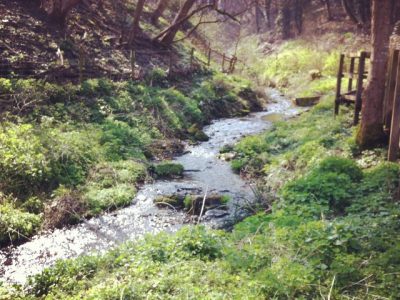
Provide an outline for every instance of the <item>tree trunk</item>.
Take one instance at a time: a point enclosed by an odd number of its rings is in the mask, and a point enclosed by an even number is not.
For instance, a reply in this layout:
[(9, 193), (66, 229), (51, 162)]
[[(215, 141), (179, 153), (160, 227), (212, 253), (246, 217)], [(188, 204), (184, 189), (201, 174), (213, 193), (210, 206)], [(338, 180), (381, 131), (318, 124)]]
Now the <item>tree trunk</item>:
[(267, 20), (267, 25), (269, 29), (270, 29), (272, 25), (271, 18), (271, 4), (272, 0), (265, 0), (265, 13)]
[(174, 20), (170, 30), (167, 32), (161, 40), (161, 42), (167, 45), (170, 45), (173, 41), (181, 25), (181, 20), (185, 19), (185, 18), (189, 13), (190, 9), (192, 8), (196, 1), (197, 0), (186, 0), (183, 4)]
[(371, 63), (367, 85), (365, 89), (363, 97), (361, 126), (357, 135), (357, 143), (363, 148), (373, 147), (384, 139), (382, 114), (383, 116), (383, 102), (385, 87), (385, 81), (387, 65), (389, 43), (392, 27), (391, 19), (387, 16), (391, 16), (391, 0), (372, 0), (372, 25), (371, 34), (372, 50)]
[(354, 11), (349, 2), (349, 0), (342, 0), (342, 5), (346, 13), (350, 18), (351, 20), (357, 24), (359, 23), (359, 22), (354, 13)]
[(258, 0), (256, 0), (255, 3), (255, 10), (256, 26), (256, 32), (259, 33), (261, 29), (261, 23), (262, 13), (259, 6)]
[(144, 5), (146, 0), (138, 0), (134, 14), (134, 18), (131, 31), (130, 31), (128, 40), (128, 44), (130, 44), (132, 43), (139, 32), (140, 28), (139, 24), (141, 16), (143, 11)]
[(51, 19), (52, 20), (57, 23), (62, 24), (65, 22), (65, 19), (71, 9), (81, 2), (81, 0), (50, 0), (48, 1), (43, 1), (42, 4), (43, 7)]
[(169, 0), (159, 0), (156, 10), (152, 13), (151, 20), (152, 23), (156, 25), (158, 24), (158, 20), (162, 15), (166, 9), (168, 5)]
[(330, 0), (324, 0), (327, 11), (328, 22), (329, 20), (330, 22), (333, 18), (332, 16), (331, 7)]

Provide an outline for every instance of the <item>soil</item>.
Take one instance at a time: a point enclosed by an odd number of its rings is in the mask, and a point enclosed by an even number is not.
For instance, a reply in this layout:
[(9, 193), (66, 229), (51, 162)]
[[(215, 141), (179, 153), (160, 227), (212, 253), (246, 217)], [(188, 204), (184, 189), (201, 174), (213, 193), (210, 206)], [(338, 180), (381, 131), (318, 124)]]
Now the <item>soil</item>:
[[(150, 34), (142, 31), (141, 35), (137, 37), (132, 46), (127, 45), (126, 38), (131, 20), (128, 9), (119, 7), (112, 1), (101, 1), (87, 0), (78, 5), (69, 15), (64, 25), (51, 23), (48, 17), (40, 8), (38, 1), (11, 0), (0, 0), (0, 51), (2, 55), (0, 59), (0, 77), (11, 77), (24, 78), (28, 77), (39, 78), (57, 82), (72, 81), (78, 81), (80, 68), (85, 78), (106, 76), (113, 79), (122, 79), (131, 77), (131, 63), (130, 56), (132, 47), (136, 52), (137, 76), (143, 76), (153, 66), (168, 68), (171, 56), (174, 63), (181, 59), (177, 49), (167, 49), (157, 42), (152, 41)], [(143, 23), (147, 23), (149, 16), (145, 13), (143, 17)]]

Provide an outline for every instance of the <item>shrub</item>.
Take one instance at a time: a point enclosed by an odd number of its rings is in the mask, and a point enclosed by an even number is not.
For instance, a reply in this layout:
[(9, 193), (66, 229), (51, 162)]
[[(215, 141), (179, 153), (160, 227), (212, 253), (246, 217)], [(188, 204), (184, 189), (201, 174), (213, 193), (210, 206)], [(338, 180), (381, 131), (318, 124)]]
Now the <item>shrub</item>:
[(348, 176), (354, 182), (358, 182), (363, 178), (363, 174), (361, 170), (353, 160), (340, 157), (328, 157), (323, 160), (318, 167), (318, 171), (327, 173), (330, 172), (340, 174), (344, 174)]
[(154, 68), (145, 76), (146, 83), (147, 82), (150, 86), (154, 85), (159, 86), (163, 86), (167, 85), (168, 81), (167, 79), (168, 75), (166, 71), (158, 67)]
[(33, 189), (37, 189), (49, 176), (49, 161), (45, 155), (47, 151), (35, 131), (32, 125), (26, 124), (18, 124), (4, 123), (0, 130), (0, 189), (6, 193), (14, 193), (17, 195), (29, 193)]
[(50, 176), (49, 180), (55, 186), (62, 184), (73, 187), (83, 183), (91, 166), (101, 158), (101, 152), (99, 144), (98, 132), (96, 128), (89, 128), (85, 130), (70, 129), (66, 131), (59, 128), (50, 129), (46, 127), (42, 127), (42, 139), (47, 151), (48, 160), (50, 161)]
[(12, 204), (6, 202), (1, 204), (0, 205), (0, 245), (3, 245), (7, 243), (16, 241), (21, 239), (25, 239), (33, 234), (38, 230), (41, 223), (41, 219), (40, 216), (26, 212), (20, 210), (15, 208)]
[(105, 153), (106, 159), (114, 161), (135, 158), (145, 158), (142, 150), (145, 145), (150, 142), (150, 137), (146, 133), (140, 132), (137, 128), (133, 128), (124, 122), (113, 120), (107, 120), (102, 127), (103, 132), (100, 141)]
[(85, 81), (84, 81), (81, 86), (81, 91), (82, 95), (87, 96), (93, 97), (98, 96), (109, 96), (113, 93), (114, 84), (110, 81), (106, 79), (89, 79)]
[(320, 172), (316, 171), (305, 177), (303, 177), (285, 185), (282, 195), (283, 195), (284, 199), (290, 203), (308, 204), (316, 203), (329, 206), (332, 211), (336, 213), (342, 213), (346, 207), (350, 205), (350, 201), (353, 196), (354, 185), (348, 175), (329, 172)]
[(11, 93), (13, 89), (12, 87), (12, 83), (10, 79), (4, 78), (0, 78), (0, 94), (7, 94)]

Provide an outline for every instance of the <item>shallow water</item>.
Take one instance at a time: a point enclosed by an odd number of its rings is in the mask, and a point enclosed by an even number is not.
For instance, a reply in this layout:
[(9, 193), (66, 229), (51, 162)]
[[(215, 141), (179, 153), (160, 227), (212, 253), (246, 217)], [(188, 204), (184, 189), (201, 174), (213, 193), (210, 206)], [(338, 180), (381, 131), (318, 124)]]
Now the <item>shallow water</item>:
[(153, 204), (153, 199), (160, 195), (168, 195), (181, 191), (192, 191), (197, 194), (216, 192), (229, 195), (231, 200), (226, 211), (216, 210), (207, 212), (201, 222), (213, 227), (225, 227), (244, 217), (243, 212), (240, 208), (245, 202), (252, 201), (253, 195), (250, 186), (231, 170), (229, 163), (217, 158), (220, 149), (225, 145), (234, 143), (244, 136), (255, 134), (269, 128), (274, 120), (280, 120), (298, 113), (299, 109), (292, 106), (291, 102), (280, 95), (277, 91), (271, 90), (268, 95), (275, 102), (268, 105), (266, 111), (251, 114), (247, 117), (216, 120), (204, 129), (205, 133), (210, 136), (210, 140), (193, 146), (188, 146), (184, 155), (177, 157), (175, 161), (182, 164), (186, 170), (184, 180), (166, 181), (161, 180), (151, 184), (147, 184), (142, 187), (130, 206), (92, 219), (78, 225), (38, 235), (20, 246), (0, 251), (0, 280), (9, 282), (24, 283), (29, 275), (37, 274), (45, 268), (54, 264), (56, 260), (76, 257), (83, 254), (96, 253), (101, 253), (124, 241), (137, 239), (148, 233), (156, 233), (162, 231), (173, 232), (190, 222), (189, 218), (184, 212), (159, 208)]

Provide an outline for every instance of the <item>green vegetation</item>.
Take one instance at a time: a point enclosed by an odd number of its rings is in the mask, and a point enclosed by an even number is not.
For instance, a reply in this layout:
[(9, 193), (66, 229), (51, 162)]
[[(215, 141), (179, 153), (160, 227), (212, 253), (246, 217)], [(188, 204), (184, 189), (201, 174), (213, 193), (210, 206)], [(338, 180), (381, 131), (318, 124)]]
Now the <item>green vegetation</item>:
[[(163, 299), (220, 299), (224, 298), (233, 299), (316, 299), (329, 294), (335, 299), (357, 298), (365, 299), (372, 295), (394, 299), (398, 296), (400, 240), (398, 236), (400, 209), (398, 201), (392, 200), (399, 186), (400, 168), (394, 164), (382, 164), (363, 172), (352, 160), (336, 157), (329, 157), (323, 161), (306, 176), (285, 185), (281, 201), (275, 203), (271, 214), (260, 213), (238, 224), (232, 233), (208, 230), (202, 227), (186, 228), (174, 235), (162, 234), (147, 237), (138, 243), (125, 245), (100, 257), (85, 257), (74, 260), (58, 262), (56, 266), (31, 279), (28, 288), (30, 296), (20, 296), (27, 299), (42, 297), (46, 299), (130, 299), (134, 298)], [(326, 182), (327, 177), (337, 177), (339, 181), (346, 179), (347, 184), (336, 189)], [(330, 203), (331, 199), (347, 205), (340, 206), (340, 211)], [(306, 178), (319, 183), (306, 185)]]
[[(398, 197), (400, 169), (399, 165), (383, 162), (384, 148), (361, 152), (355, 145), (350, 110), (345, 110), (334, 120), (332, 116), (333, 100), (329, 91), (318, 105), (294, 119), (275, 123), (273, 129), (260, 135), (245, 138), (234, 147), (227, 147), (224, 151), (235, 152), (237, 158), (231, 162), (236, 171), (258, 178), (259, 195), (270, 207), (236, 225), (232, 233), (209, 230), (202, 227), (184, 228), (175, 235), (163, 234), (149, 236), (135, 244), (126, 244), (100, 257), (83, 257), (76, 260), (64, 261), (34, 277), (26, 287), (29, 295), (20, 294), (20, 298), (111, 299), (130, 299), (134, 298), (163, 299), (339, 299), (399, 298), (400, 239), (397, 233), (400, 229), (400, 207)], [(300, 63), (296, 66), (302, 71), (292, 76), (288, 73), (289, 88), (296, 82), (295, 78), (311, 70)], [(320, 61), (327, 65), (334, 65), (329, 54)], [(182, 200), (188, 208), (192, 202), (192, 196)], [(329, 89), (322, 88), (320, 94), (325, 94)], [(279, 65), (276, 75), (282, 75)], [(322, 85), (324, 79), (315, 79)]]
[(254, 78), (258, 82), (276, 87), (285, 92), (288, 96), (293, 97), (321, 96), (334, 93), (336, 82), (336, 77), (340, 53), (353, 51), (356, 52), (366, 48), (365, 42), (362, 38), (351, 33), (340, 35), (332, 33), (316, 37), (312, 37), (287, 41), (273, 47), (269, 55), (265, 56), (263, 47), (265, 44), (261, 42), (259, 36), (255, 35), (245, 37), (238, 50), (238, 55), (246, 58), (246, 62), (249, 67), (248, 75)]
[[(236, 225), (232, 232), (215, 231), (200, 226), (183, 228), (176, 234), (163, 233), (132, 243), (127, 243), (105, 254), (63, 261), (33, 277), (24, 288), (15, 286), (15, 290), (0, 288), (6, 298), (19, 299), (381, 299), (397, 299), (400, 292), (400, 238), (399, 165), (384, 162), (385, 148), (361, 152), (355, 144), (350, 109), (345, 109), (333, 120), (333, 83), (339, 48), (335, 38), (322, 49), (305, 42), (288, 42), (281, 45), (276, 56), (271, 55), (254, 69), (256, 75), (297, 96), (322, 95), (320, 103), (297, 118), (274, 123), (274, 127), (266, 133), (245, 138), (236, 145), (227, 147), (221, 152), (234, 152), (235, 158), (231, 163), (234, 170), (258, 180), (257, 195), (268, 207), (254, 205), (259, 212)], [(65, 216), (56, 213), (55, 207), (72, 207), (86, 217), (129, 203), (136, 192), (136, 185), (146, 179), (148, 169), (159, 178), (182, 175), (183, 167), (167, 161), (147, 168), (146, 158), (152, 157), (148, 147), (155, 140), (174, 136), (195, 139), (201, 128), (211, 117), (240, 115), (260, 105), (251, 99), (257, 98), (245, 82), (219, 75), (195, 78), (193, 87), (179, 82), (170, 88), (162, 71), (156, 69), (146, 80), (148, 85), (91, 80), (78, 87), (59, 88), (54, 96), (55, 87), (30, 90), (50, 95), (39, 99), (63, 99), (50, 104), (45, 102), (30, 113), (4, 122), (0, 138), (5, 147), (0, 149), (2, 174), (0, 187), (7, 196), (2, 195), (0, 208), (2, 213), (0, 232), (5, 242), (14, 233), (2, 229), (9, 228), (28, 236), (40, 226), (42, 213), (54, 216), (53, 227), (63, 223)], [(172, 195), (155, 199), (156, 203), (194, 210), (195, 195), (182, 196)], [(0, 84), (4, 91), (16, 89), (18, 84), (3, 79)], [(82, 147), (82, 138), (92, 143), (90, 149)], [(227, 196), (218, 196), (222, 204), (230, 200)], [(6, 183), (14, 177), (15, 186)], [(12, 173), (15, 165), (20, 172)], [(59, 205), (47, 205), (49, 200)]]
[[(171, 138), (191, 138), (193, 134), (190, 129), (195, 127), (199, 130), (213, 118), (241, 114), (259, 105), (257, 97), (249, 92), (250, 84), (244, 80), (216, 73), (198, 74), (188, 80), (170, 80), (162, 69), (154, 69), (144, 83), (127, 82), (114, 82), (104, 79), (90, 79), (79, 85), (57, 85), (38, 80), (0, 79), (0, 95), (14, 95), (5, 105), (0, 130), (0, 190), (3, 194), (0, 203), (1, 218), (0, 243), (4, 244), (30, 236), (43, 226), (47, 228), (58, 227), (79, 221), (83, 217), (88, 217), (129, 204), (135, 196), (138, 185), (147, 178), (148, 159), (153, 158), (152, 145), (157, 142)], [(154, 173), (157, 177), (182, 176), (182, 166), (166, 163), (154, 166)], [(205, 138), (199, 133), (195, 133), (197, 139)], [(73, 216), (70, 211), (77, 212)]]
[(163, 162), (153, 166), (153, 171), (157, 178), (169, 178), (182, 177), (184, 169), (182, 165), (180, 164), (175, 163), (171, 162)]

